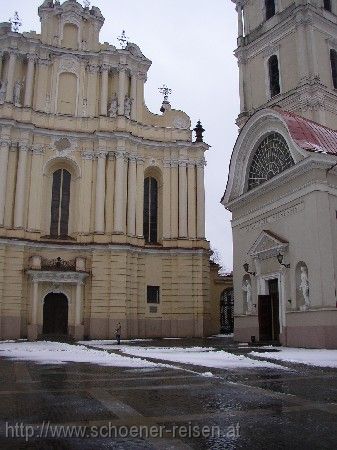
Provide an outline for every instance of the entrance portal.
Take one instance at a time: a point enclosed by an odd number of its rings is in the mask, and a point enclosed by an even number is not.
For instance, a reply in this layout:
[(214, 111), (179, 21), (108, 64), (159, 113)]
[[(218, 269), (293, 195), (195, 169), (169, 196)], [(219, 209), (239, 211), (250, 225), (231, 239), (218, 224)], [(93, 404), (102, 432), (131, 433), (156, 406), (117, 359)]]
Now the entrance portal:
[(258, 310), (259, 320), (259, 329), (260, 341), (278, 341), (280, 332), (279, 313), (279, 302), (278, 279), (273, 279), (268, 281), (269, 295), (260, 295), (259, 298)]
[(64, 294), (60, 294), (50, 293), (45, 297), (43, 309), (43, 334), (68, 335), (68, 302), (67, 298)]

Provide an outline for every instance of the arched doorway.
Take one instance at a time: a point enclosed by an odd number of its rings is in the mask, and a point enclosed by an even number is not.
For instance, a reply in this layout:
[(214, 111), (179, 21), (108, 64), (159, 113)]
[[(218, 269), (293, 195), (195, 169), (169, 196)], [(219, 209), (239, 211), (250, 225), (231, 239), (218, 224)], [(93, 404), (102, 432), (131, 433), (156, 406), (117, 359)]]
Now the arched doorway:
[(68, 299), (64, 294), (60, 293), (51, 293), (46, 296), (44, 300), (43, 313), (43, 334), (68, 335)]
[(220, 300), (220, 329), (221, 333), (228, 334), (233, 333), (234, 329), (234, 293), (232, 288), (224, 290), (221, 295)]

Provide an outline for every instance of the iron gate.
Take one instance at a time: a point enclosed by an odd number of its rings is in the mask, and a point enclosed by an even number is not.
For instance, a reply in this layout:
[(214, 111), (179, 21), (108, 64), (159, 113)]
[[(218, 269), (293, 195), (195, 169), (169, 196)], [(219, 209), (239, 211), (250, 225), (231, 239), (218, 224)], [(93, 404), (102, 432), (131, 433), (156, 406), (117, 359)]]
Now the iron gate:
[(227, 289), (222, 292), (220, 299), (220, 329), (221, 333), (225, 334), (229, 334), (233, 333), (234, 329), (234, 294), (233, 289)]

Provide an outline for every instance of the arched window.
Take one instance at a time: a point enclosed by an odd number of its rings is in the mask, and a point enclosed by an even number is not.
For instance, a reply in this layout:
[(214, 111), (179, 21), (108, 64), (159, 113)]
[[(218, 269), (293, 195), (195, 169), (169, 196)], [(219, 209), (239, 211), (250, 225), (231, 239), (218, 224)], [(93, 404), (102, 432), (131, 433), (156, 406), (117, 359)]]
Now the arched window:
[(269, 78), (270, 86), (270, 94), (272, 98), (280, 93), (280, 78), (279, 69), (278, 58), (276, 55), (272, 55), (268, 61)]
[(333, 83), (334, 88), (337, 89), (337, 51), (332, 49), (331, 51), (330, 49), (330, 55), (331, 67)]
[(71, 175), (66, 169), (59, 169), (53, 173), (52, 195), (51, 208), (51, 214), (50, 235), (54, 237), (66, 237), (68, 234), (69, 210)]
[(271, 133), (262, 140), (254, 155), (250, 166), (248, 180), (248, 191), (260, 185), (276, 176), (291, 167), (295, 164), (286, 141), (280, 133)]
[(332, 11), (332, 9), (331, 0), (324, 0), (323, 3), (324, 9), (330, 12)]
[(145, 242), (150, 243), (157, 243), (158, 237), (158, 183), (156, 179), (152, 177), (147, 177), (144, 181), (144, 211), (143, 218), (144, 236)]
[(275, 0), (265, 0), (266, 16), (266, 20), (268, 20), (275, 15), (276, 10), (275, 9)]

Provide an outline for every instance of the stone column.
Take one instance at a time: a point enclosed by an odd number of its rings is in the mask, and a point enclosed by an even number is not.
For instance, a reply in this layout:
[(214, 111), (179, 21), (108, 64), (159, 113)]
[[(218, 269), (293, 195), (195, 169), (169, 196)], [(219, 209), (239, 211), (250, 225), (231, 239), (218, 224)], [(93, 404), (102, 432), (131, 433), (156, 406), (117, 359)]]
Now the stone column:
[(136, 232), (136, 190), (137, 176), (136, 158), (133, 156), (129, 158), (128, 177), (128, 191), (127, 214), (127, 231), (129, 236), (135, 236)]
[(75, 326), (77, 326), (81, 325), (82, 321), (81, 315), (82, 311), (82, 284), (84, 284), (80, 281), (78, 281), (76, 285), (76, 290), (75, 309)]
[(101, 67), (101, 91), (100, 110), (100, 114), (103, 116), (107, 116), (108, 95), (108, 84), (109, 66), (105, 64), (104, 63)]
[(19, 154), (17, 171), (16, 186), (15, 196), (14, 217), (14, 228), (24, 228), (24, 219), (26, 192), (26, 180), (27, 162), (27, 158), (29, 149), (28, 145), (23, 143), (19, 145)]
[(42, 146), (35, 146), (32, 150), (31, 174), (30, 181), (29, 197), (28, 216), (28, 231), (41, 231), (41, 208), (42, 194), (41, 183), (40, 181), (42, 172), (43, 160), (43, 155), (44, 151)]
[(38, 290), (39, 284), (37, 280), (33, 280), (33, 294), (32, 313), (32, 325), (37, 325), (37, 320), (38, 320), (37, 316), (38, 306)]
[(126, 74), (126, 67), (122, 66), (119, 66), (119, 70), (118, 91), (118, 115), (124, 115), (124, 110), (125, 94)]
[(319, 77), (319, 71), (317, 53), (317, 45), (316, 47), (317, 36), (315, 36), (315, 29), (312, 23), (313, 19), (311, 17), (308, 21), (308, 26), (309, 30), (308, 37), (308, 47), (310, 56), (311, 66), (311, 75), (314, 77)]
[(32, 105), (32, 99), (34, 82), (35, 62), (36, 58), (35, 55), (29, 54), (27, 55), (28, 63), (25, 89), (24, 102), (24, 106), (27, 107), (31, 107)]
[(3, 81), (2, 76), (3, 58), (3, 53), (4, 53), (1, 49), (0, 51), (0, 80)]
[(136, 74), (132, 73), (131, 80), (131, 96), (132, 100), (131, 119), (133, 120), (137, 120), (137, 78)]
[(125, 168), (124, 164), (125, 152), (123, 151), (118, 151), (116, 154), (116, 161), (115, 184), (115, 195), (114, 218), (114, 231), (118, 233), (123, 233), (125, 229), (125, 219), (124, 196)]
[(97, 79), (99, 71), (99, 66), (98, 66), (90, 64), (87, 66), (88, 86), (87, 90), (88, 108), (88, 113), (89, 117), (94, 117), (96, 116), (97, 104)]
[(144, 198), (144, 159), (141, 158), (137, 158), (137, 182), (136, 205), (136, 236), (142, 238), (143, 236), (143, 220)]
[(12, 103), (13, 101), (13, 96), (14, 82), (15, 82), (14, 78), (16, 62), (16, 58), (17, 58), (16, 54), (12, 52), (10, 55), (8, 69), (7, 80), (6, 101)]
[(178, 177), (178, 164), (174, 161), (171, 165), (171, 238), (178, 238), (178, 182), (179, 184)]
[(37, 110), (40, 111), (44, 111), (48, 110), (47, 99), (47, 94), (49, 74), (49, 68), (52, 62), (48, 59), (38, 59), (37, 66), (38, 70), (37, 71), (37, 81), (38, 89), (37, 89), (34, 103)]
[(171, 239), (171, 165), (169, 161), (164, 161), (163, 178), (163, 239)]
[[(80, 189), (78, 210), (79, 222), (80, 224), (79, 231), (85, 234), (90, 234), (91, 217), (92, 189), (92, 181), (93, 163), (95, 156), (93, 152), (89, 150), (82, 151), (82, 174), (80, 184)], [(83, 206), (85, 203), (86, 207), (84, 209)]]
[(0, 226), (4, 226), (4, 218), (6, 198), (7, 175), (8, 165), (9, 150), (10, 146), (10, 141), (6, 141), (2, 140), (0, 147)]
[(193, 161), (188, 164), (188, 237), (192, 239), (196, 239), (196, 182), (195, 165)]
[(197, 238), (203, 239), (205, 236), (205, 199), (204, 176), (204, 160), (198, 164), (197, 169)]
[(308, 56), (306, 38), (306, 31), (305, 22), (301, 16), (301, 15), (296, 16), (297, 28), (297, 52), (298, 70), (299, 80), (302, 80), (308, 77)]
[(103, 234), (105, 230), (105, 216), (104, 212), (105, 206), (105, 193), (106, 163), (106, 159), (107, 151), (100, 151), (98, 154), (96, 178), (96, 186), (95, 209), (95, 232)]
[(145, 73), (139, 72), (137, 75), (137, 98), (135, 104), (136, 102), (137, 114), (137, 120), (140, 121), (142, 120), (142, 117), (144, 105), (144, 85), (146, 81), (147, 78)]
[(179, 164), (179, 238), (187, 238), (187, 213), (188, 215), (187, 206), (187, 179), (186, 166), (187, 166), (186, 162), (181, 161)]
[(236, 9), (238, 13), (238, 36), (239, 38), (243, 37), (244, 33), (243, 20), (243, 9), (241, 4), (239, 3), (236, 8)]
[(239, 78), (239, 85), (240, 105), (240, 112), (242, 113), (247, 110), (246, 109), (246, 105), (245, 86), (245, 81), (244, 77), (245, 71), (245, 59), (241, 51), (238, 55)]

